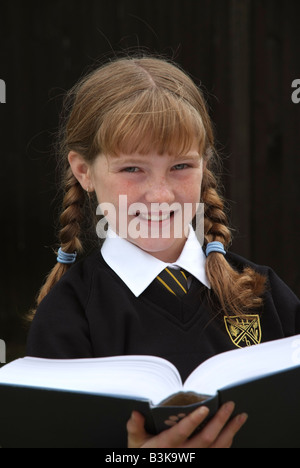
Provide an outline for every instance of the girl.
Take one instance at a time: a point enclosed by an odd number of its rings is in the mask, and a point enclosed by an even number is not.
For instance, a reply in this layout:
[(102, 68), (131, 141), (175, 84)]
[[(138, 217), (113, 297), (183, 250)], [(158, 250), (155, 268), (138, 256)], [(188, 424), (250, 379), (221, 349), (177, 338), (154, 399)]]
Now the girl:
[[(213, 170), (217, 159), (211, 123), (202, 94), (189, 77), (175, 65), (163, 60), (149, 57), (137, 58), (132, 57), (115, 60), (94, 71), (71, 90), (65, 102), (68, 114), (63, 127), (60, 152), (62, 158), (64, 199), (61, 216), (60, 247), (56, 264), (39, 294), (37, 311), (29, 333), (27, 354), (36, 357), (69, 359), (131, 354), (149, 354), (166, 358), (176, 366), (184, 380), (201, 362), (218, 353), (300, 333), (300, 302), (271, 269), (258, 266), (234, 254), (226, 252), (231, 242), (231, 234)], [(227, 425), (235, 405), (229, 401), (202, 431), (190, 439), (194, 429), (207, 417), (208, 409), (198, 410), (164, 433), (153, 438), (144, 431), (142, 415), (134, 412), (128, 424), (129, 447), (227, 447), (246, 420), (246, 414), (238, 415)], [(98, 203), (109, 222), (107, 237), (102, 247), (73, 266), (77, 255), (83, 253), (82, 235), (94, 218)], [(203, 243), (197, 212), (200, 202), (204, 205)], [(96, 231), (102, 238), (103, 230), (101, 221)]]

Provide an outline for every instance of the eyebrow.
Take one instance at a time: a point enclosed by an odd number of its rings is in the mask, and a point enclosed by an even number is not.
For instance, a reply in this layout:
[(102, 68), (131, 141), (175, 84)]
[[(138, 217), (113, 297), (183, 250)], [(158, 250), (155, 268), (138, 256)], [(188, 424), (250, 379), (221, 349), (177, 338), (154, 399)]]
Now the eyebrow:
[[(147, 156), (148, 155), (139, 155), (141, 156), (133, 155), (122, 155), (121, 157), (116, 159), (116, 162), (122, 162), (126, 163), (137, 164), (143, 162)], [(188, 154), (178, 155), (170, 155), (170, 158), (173, 160), (186, 159), (184, 158), (191, 160), (197, 160), (201, 158), (200, 154), (197, 152), (186, 153)]]
[(197, 159), (201, 157), (199, 153), (197, 152), (189, 152), (189, 153), (177, 156), (175, 157), (181, 157), (185, 158), (186, 156), (186, 158)]

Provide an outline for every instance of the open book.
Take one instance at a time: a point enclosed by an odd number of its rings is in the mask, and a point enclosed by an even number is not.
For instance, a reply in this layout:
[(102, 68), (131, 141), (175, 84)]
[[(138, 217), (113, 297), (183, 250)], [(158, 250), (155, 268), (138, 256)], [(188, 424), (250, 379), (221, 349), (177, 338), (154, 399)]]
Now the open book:
[(300, 421), (300, 337), (292, 337), (218, 355), (199, 365), (183, 384), (176, 368), (166, 360), (151, 356), (126, 356), (91, 359), (67, 360), (50, 360), (26, 357), (6, 365), (0, 371), (0, 392), (1, 410), (0, 445), (13, 446), (18, 438), (18, 428), (30, 424), (31, 428), (27, 435), (20, 436), (22, 446), (43, 446), (47, 443), (54, 446), (89, 446), (120, 447), (126, 443), (126, 422), (129, 418), (132, 410), (141, 411), (146, 417), (148, 431), (155, 433), (165, 429), (180, 415), (187, 414), (201, 404), (209, 406), (212, 416), (223, 402), (233, 399), (237, 404), (237, 411), (251, 413), (252, 409), (266, 411), (262, 418), (269, 419), (268, 401), (278, 395), (274, 405), (280, 404), (282, 408), (296, 398), (297, 404), (291, 410)]

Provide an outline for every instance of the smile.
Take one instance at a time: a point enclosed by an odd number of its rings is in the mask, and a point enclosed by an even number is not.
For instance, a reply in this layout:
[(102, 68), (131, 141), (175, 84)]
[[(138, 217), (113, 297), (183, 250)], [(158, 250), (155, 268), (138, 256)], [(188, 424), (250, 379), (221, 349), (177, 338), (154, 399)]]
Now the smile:
[(162, 222), (172, 218), (174, 214), (174, 211), (167, 213), (156, 214), (150, 213), (142, 213), (138, 211), (137, 211), (135, 215), (135, 216), (140, 218), (143, 220), (151, 222)]

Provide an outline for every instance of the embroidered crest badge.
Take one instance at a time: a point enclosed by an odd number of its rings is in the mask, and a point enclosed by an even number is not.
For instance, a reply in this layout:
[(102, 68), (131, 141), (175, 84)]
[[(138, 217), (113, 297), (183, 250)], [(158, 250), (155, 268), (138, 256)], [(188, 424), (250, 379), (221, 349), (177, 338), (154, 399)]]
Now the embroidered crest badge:
[(248, 316), (238, 317), (234, 316), (230, 317), (224, 317), (225, 325), (227, 331), (233, 344), (239, 348), (242, 348), (254, 345), (260, 344), (262, 337), (261, 327), (259, 315), (246, 315)]

